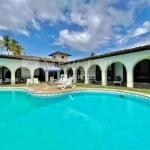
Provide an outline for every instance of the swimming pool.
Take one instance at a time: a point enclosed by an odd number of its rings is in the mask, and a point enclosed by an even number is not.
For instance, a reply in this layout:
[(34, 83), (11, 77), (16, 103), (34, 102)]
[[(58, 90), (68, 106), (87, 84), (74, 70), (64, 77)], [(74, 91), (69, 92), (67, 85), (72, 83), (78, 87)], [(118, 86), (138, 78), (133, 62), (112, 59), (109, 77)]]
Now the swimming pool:
[(79, 150), (86, 150), (145, 150), (150, 149), (149, 139), (150, 131), (150, 98), (145, 98), (123, 93), (116, 93), (104, 91), (78, 91), (70, 92), (54, 96), (35, 96), (26, 91), (14, 90), (2, 90), (0, 93), (0, 150), (8, 150), (12, 149), (17, 150)]

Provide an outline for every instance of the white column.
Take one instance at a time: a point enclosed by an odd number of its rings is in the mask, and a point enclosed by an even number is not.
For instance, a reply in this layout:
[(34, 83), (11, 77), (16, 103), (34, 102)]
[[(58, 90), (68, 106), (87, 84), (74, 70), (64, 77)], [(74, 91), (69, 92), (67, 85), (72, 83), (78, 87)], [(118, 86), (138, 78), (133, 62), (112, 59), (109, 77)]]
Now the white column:
[(89, 82), (89, 81), (88, 69), (86, 69), (85, 67), (85, 84), (88, 84)]
[(133, 73), (132, 69), (128, 69), (127, 72), (127, 87), (132, 88), (134, 87), (133, 80)]
[(107, 71), (108, 70), (104, 69), (100, 71), (102, 71), (102, 85), (105, 86), (107, 85)]
[(11, 85), (14, 85), (15, 83), (15, 71), (11, 70)]
[(73, 68), (73, 82), (76, 83), (77, 82), (76, 69), (77, 68)]
[(48, 71), (46, 71), (45, 74), (45, 82), (48, 82), (49, 81), (48, 76)]
[(33, 79), (34, 77), (34, 70), (30, 70), (30, 78)]
[(60, 79), (60, 71), (57, 71), (57, 80)]
[(67, 74), (67, 69), (64, 69), (64, 74)]

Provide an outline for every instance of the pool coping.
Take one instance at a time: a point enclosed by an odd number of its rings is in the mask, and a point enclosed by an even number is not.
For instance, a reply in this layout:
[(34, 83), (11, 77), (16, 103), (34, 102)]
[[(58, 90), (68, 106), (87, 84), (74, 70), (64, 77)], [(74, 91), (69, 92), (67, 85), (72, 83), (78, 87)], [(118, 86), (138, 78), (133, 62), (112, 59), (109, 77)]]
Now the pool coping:
[(64, 91), (49, 93), (51, 92), (47, 93), (38, 93), (26, 88), (22, 87), (0, 87), (0, 91), (1, 89), (5, 90), (3, 89), (8, 89), (23, 90), (28, 92), (32, 95), (37, 96), (47, 97), (45, 96), (57, 96), (73, 92), (88, 91), (96, 91), (115, 92), (117, 94), (133, 95), (137, 97), (139, 97), (150, 100), (150, 94), (146, 94), (138, 92), (125, 90), (112, 89), (106, 88), (77, 88), (71, 89), (68, 91)]

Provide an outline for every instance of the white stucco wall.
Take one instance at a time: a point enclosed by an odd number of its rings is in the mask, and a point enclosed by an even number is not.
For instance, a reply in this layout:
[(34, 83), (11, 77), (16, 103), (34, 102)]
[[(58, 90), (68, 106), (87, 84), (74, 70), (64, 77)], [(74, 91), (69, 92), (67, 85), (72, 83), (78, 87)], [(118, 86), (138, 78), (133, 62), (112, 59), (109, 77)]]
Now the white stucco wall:
[(0, 66), (4, 66), (8, 68), (13, 71), (17, 71), (15, 70), (21, 67), (24, 67), (28, 69), (33, 71), (34, 70), (38, 68), (46, 69), (48, 66), (52, 66), (56, 64), (53, 63), (41, 62), (36, 61), (24, 60), (11, 59), (1, 58), (0, 59)]
[(0, 80), (2, 77), (2, 69), (0, 67)]
[[(72, 68), (73, 72), (74, 75), (79, 66), (84, 68), (85, 82), (86, 83), (88, 83), (89, 79), (88, 80), (89, 75), (91, 75), (95, 74), (95, 71), (94, 66), (92, 69), (91, 66), (92, 66), (98, 65), (100, 68), (102, 72), (102, 85), (107, 85), (107, 70), (109, 65), (113, 63), (117, 63), (118, 62), (124, 65), (126, 69), (127, 75), (127, 86), (129, 87), (133, 87), (133, 70), (136, 64), (141, 61), (145, 59), (150, 59), (150, 50), (145, 50), (147, 51), (143, 51), (125, 54), (113, 56), (102, 58), (91, 60), (85, 60), (81, 62), (77, 62), (71, 63), (64, 65), (60, 66), (63, 68), (65, 75), (67, 72), (68, 68)], [(53, 63), (41, 62), (36, 61), (24, 60), (10, 59), (4, 58), (0, 58), (0, 66), (4, 66), (11, 70), (11, 83), (14, 84), (15, 82), (15, 72), (17, 68), (24, 67), (30, 70), (30, 78), (33, 78), (34, 74), (34, 70), (38, 68), (41, 68), (45, 70), (48, 66), (52, 66), (56, 64)], [(122, 73), (123, 73), (121, 65), (117, 64), (116, 65), (115, 75), (118, 75), (123, 76)], [(48, 79), (48, 73), (46, 73), (46, 82)], [(90, 72), (88, 71), (90, 68)]]
[[(58, 60), (63, 61), (68, 61), (68, 56), (67, 56), (63, 54), (56, 54), (52, 56), (53, 58), (54, 59), (60, 61)], [(63, 55), (64, 58), (62, 58)]]
[[(68, 66), (75, 69), (75, 70), (79, 67), (77, 66), (82, 66), (85, 70), (85, 76), (87, 76), (85, 82), (88, 83), (88, 74), (89, 76), (88, 70), (91, 66), (96, 64), (101, 68), (102, 74), (102, 84), (105, 85), (107, 84), (107, 72), (106, 74), (109, 65), (113, 63), (117, 63), (118, 62), (124, 65), (126, 69), (127, 75), (127, 86), (129, 87), (133, 87), (133, 70), (136, 64), (142, 60), (146, 59), (150, 59), (150, 50), (145, 50), (147, 51), (142, 51), (136, 52), (125, 54), (113, 56), (102, 58), (91, 60), (84, 61), (80, 62), (76, 62), (69, 64), (63, 65), (63, 68), (67, 70), (67, 68)], [(116, 74), (118, 74), (123, 75), (119, 72), (121, 72), (121, 65), (116, 67), (120, 68), (119, 70), (117, 70)]]
[[(27, 78), (26, 77), (28, 78), (29, 77), (28, 72), (29, 69), (30, 73), (30, 78), (33, 78), (34, 77), (34, 73), (35, 69), (40, 68), (42, 68), (44, 71), (48, 66), (52, 66), (56, 65), (54, 63), (42, 62), (35, 61), (25, 60), (10, 59), (4, 58), (0, 58), (0, 66), (3, 66), (8, 68), (11, 72), (11, 83), (14, 84), (15, 84), (15, 73), (18, 68), (23, 67), (27, 69), (22, 69), (23, 73), (22, 71), (23, 77)], [(46, 73), (46, 81), (48, 81), (48, 73)]]

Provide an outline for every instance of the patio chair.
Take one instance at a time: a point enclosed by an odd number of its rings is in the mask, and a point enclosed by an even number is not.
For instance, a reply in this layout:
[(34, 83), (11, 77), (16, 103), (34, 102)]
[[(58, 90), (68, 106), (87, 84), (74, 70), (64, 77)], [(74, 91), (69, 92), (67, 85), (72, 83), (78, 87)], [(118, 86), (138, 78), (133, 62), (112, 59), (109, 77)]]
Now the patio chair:
[(11, 81), (11, 79), (9, 78), (5, 78), (4, 81), (4, 83), (10, 83)]
[(54, 77), (50, 77), (50, 83), (54, 83), (55, 79), (54, 81)]
[(26, 82), (27, 87), (28, 85), (33, 84), (33, 80), (31, 79), (27, 79)]
[(121, 87), (122, 83), (122, 80), (120, 76), (116, 76), (115, 80), (113, 81), (113, 85), (119, 84)]
[(62, 87), (61, 86), (65, 85), (68, 80), (68, 78), (64, 78), (60, 79), (57, 83), (58, 87)]
[(37, 85), (38, 83), (39, 85), (39, 81), (38, 78), (33, 78), (33, 83)]
[(51, 85), (54, 84), (54, 77), (50, 77), (48, 82), (47, 83)]

